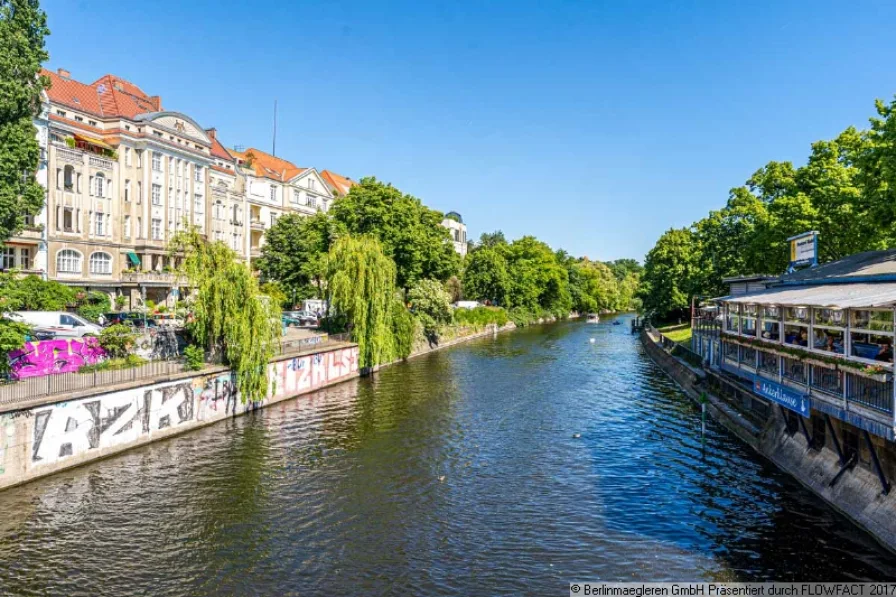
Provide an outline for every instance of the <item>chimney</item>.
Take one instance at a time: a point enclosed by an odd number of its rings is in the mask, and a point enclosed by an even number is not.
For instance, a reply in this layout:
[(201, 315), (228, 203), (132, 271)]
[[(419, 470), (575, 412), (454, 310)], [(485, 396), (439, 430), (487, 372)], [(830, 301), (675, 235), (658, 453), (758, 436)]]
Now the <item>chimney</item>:
[(210, 128), (205, 130), (210, 139), (215, 140), (216, 140), (216, 128)]
[(154, 107), (155, 111), (162, 111), (161, 100), (160, 96), (152, 96), (148, 98), (150, 102)]
[(72, 78), (71, 77), (70, 71), (67, 70), (62, 68), (58, 68), (57, 73), (59, 76), (68, 79)]

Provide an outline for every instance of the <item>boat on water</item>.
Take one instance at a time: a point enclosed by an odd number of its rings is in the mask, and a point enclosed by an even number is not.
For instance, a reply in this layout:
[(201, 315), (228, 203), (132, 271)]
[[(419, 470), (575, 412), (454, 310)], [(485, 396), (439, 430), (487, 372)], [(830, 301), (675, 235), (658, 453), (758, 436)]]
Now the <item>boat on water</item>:
[(599, 323), (600, 320), (599, 315), (595, 314), (588, 314), (586, 318), (586, 322), (591, 323)]
[(614, 320), (613, 325), (621, 325), (621, 321), (617, 320)]

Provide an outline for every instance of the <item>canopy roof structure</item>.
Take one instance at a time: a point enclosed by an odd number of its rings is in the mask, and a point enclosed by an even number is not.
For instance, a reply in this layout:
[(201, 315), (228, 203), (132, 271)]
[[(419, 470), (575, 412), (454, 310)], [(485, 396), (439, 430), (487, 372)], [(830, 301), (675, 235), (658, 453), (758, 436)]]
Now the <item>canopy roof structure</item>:
[(736, 296), (721, 297), (715, 300), (732, 304), (744, 304), (817, 307), (842, 309), (849, 308), (870, 308), (893, 307), (896, 303), (896, 281), (886, 283), (860, 283), (794, 287), (779, 287), (760, 292)]

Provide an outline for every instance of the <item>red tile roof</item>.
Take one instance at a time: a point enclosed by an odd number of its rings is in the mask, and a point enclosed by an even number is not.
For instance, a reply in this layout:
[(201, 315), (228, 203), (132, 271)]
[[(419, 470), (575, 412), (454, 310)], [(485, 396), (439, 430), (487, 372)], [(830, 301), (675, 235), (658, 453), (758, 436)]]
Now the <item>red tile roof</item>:
[(243, 152), (238, 152), (234, 150), (229, 150), (230, 153), (238, 159), (244, 162), (248, 162), (250, 153), (252, 157), (252, 168), (257, 176), (272, 179), (281, 182), (286, 182), (305, 171), (308, 168), (298, 167), (290, 162), (264, 152), (255, 148), (250, 148)]
[(140, 114), (162, 110), (159, 96), (150, 97), (137, 86), (114, 75), (105, 75), (89, 85), (44, 69), (41, 74), (49, 78), (50, 84), (47, 93), (51, 102), (68, 106), (74, 109), (102, 117), (120, 117), (132, 119)]
[(358, 184), (347, 177), (340, 175), (328, 170), (324, 170), (320, 172), (321, 177), (329, 184), (340, 194), (344, 195), (348, 193), (351, 187)]

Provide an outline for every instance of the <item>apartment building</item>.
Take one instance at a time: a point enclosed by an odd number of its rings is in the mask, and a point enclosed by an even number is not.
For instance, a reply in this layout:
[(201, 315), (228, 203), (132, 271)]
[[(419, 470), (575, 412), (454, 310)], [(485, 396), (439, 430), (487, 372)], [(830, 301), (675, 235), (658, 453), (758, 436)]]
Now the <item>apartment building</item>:
[[(190, 223), (204, 233), (214, 227), (209, 171), (215, 170), (216, 180), (227, 178), (229, 160), (232, 193), (225, 193), (228, 210), (242, 218), (242, 211), (233, 211), (240, 189), (233, 159), (215, 139), (186, 114), (163, 110), (160, 97), (147, 95), (138, 86), (113, 75), (106, 75), (89, 84), (77, 81), (62, 68), (56, 72), (42, 71), (50, 79), (42, 110), (35, 123), (42, 151), (37, 177), (47, 190), (46, 204), (40, 215), (26, 219), (24, 230), (4, 244), (2, 268), (38, 274), (46, 278), (128, 297), (132, 307), (147, 299), (174, 302), (179, 282), (170, 271), (178, 259), (168, 255), (167, 244), (172, 234)], [(245, 233), (240, 234), (230, 217), (221, 233), (230, 236), (244, 254)]]
[(455, 251), (462, 257), (466, 255), (468, 250), (467, 237), (467, 229), (460, 214), (452, 211), (445, 214), (445, 216), (441, 224), (449, 230)]
[(353, 186), (357, 186), (359, 184), (349, 178), (328, 170), (323, 170), (319, 173), (328, 186), (335, 197), (340, 197), (346, 195)]
[(249, 220), (249, 237), (247, 257), (253, 260), (261, 255), (265, 231), (275, 224), (277, 219), (286, 213), (297, 213), (309, 216), (321, 211), (327, 212), (335, 196), (328, 184), (314, 168), (304, 168), (255, 148), (249, 148), (244, 151), (230, 150), (240, 167), (246, 174), (245, 191)]

